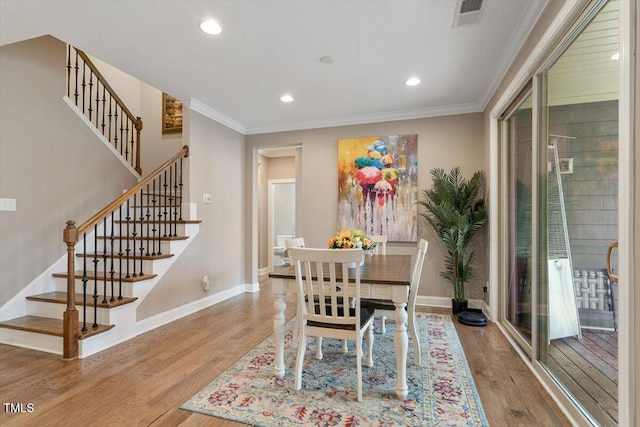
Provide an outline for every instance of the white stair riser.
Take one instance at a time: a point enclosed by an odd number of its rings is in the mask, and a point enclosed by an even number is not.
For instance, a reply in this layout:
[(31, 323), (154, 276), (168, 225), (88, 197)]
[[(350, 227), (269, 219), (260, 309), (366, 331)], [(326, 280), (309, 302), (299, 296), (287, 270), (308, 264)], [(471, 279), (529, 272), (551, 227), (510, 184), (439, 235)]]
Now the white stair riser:
[[(135, 284), (131, 282), (122, 282), (122, 297), (134, 297), (134, 288)], [(62, 292), (66, 292), (66, 279), (62, 278), (58, 278), (56, 284), (56, 290)], [(94, 291), (95, 284), (93, 280), (87, 281), (87, 298), (90, 298)], [(75, 279), (75, 292), (82, 294), (83, 292), (83, 284), (81, 279)], [(104, 282), (100, 279), (97, 284), (97, 293), (100, 295), (104, 294)], [(119, 284), (114, 281), (114, 297), (116, 298), (120, 295), (119, 290)], [(107, 297), (110, 298), (112, 293), (111, 290), (111, 282), (107, 280)]]
[[(171, 254), (171, 241), (148, 241), (144, 238), (143, 241), (136, 240), (135, 249), (135, 254), (139, 256), (141, 243), (143, 247), (143, 254), (147, 254), (147, 245), (149, 254), (155, 252), (157, 254)], [(86, 254), (92, 254), (94, 251), (94, 244), (93, 239), (87, 242)], [(102, 240), (98, 240), (97, 251), (99, 253), (103, 253), (105, 248), (104, 242)], [(118, 239), (113, 244), (113, 253), (118, 254), (121, 250)], [(76, 254), (82, 254), (86, 252), (80, 242), (76, 247)], [(111, 253), (112, 251), (110, 240), (106, 240), (106, 253)], [(127, 244), (127, 240), (122, 240), (122, 253), (126, 255)], [(130, 254), (133, 254), (134, 250), (133, 240), (129, 240), (129, 244)], [(76, 258), (76, 269), (79, 260)], [(88, 258), (88, 263), (90, 262)]]
[[(140, 272), (141, 264), (140, 260), (121, 260), (114, 258), (106, 258), (106, 266), (103, 258), (99, 256), (97, 266), (99, 271), (105, 271), (110, 272), (113, 267), (113, 272), (124, 272), (126, 275), (127, 271), (131, 274)], [(142, 272), (145, 274), (153, 274), (153, 260), (142, 260)], [(87, 258), (86, 263), (87, 272), (92, 273), (95, 268), (93, 258)], [(83, 268), (83, 257), (76, 257), (76, 271), (81, 271)]]
[(18, 330), (4, 328), (0, 328), (0, 341), (2, 344), (13, 345), (18, 347), (25, 348), (61, 355), (63, 354), (63, 342), (62, 337), (51, 335)]
[[(27, 301), (27, 308), (29, 315), (44, 317), (55, 318), (59, 319), (63, 317), (63, 314), (66, 309), (66, 305), (57, 303), (53, 303), (41, 301)], [(111, 324), (111, 318), (110, 309), (101, 308), (99, 307), (97, 311), (97, 323), (102, 324)], [(86, 313), (88, 326), (94, 323), (94, 308), (90, 306), (87, 306)], [(79, 320), (81, 324), (84, 320), (85, 312), (82, 305), (77, 305), (76, 308), (79, 314)], [(88, 303), (92, 303), (94, 299), (88, 296)]]

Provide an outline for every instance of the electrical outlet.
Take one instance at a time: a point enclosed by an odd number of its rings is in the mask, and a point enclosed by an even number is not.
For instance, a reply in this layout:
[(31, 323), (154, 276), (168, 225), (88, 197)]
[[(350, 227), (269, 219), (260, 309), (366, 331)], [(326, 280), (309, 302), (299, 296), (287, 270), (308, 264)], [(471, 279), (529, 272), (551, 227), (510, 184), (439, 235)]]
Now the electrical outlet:
[(204, 275), (201, 281), (202, 285), (204, 291), (209, 291), (210, 287), (210, 283), (207, 275)]

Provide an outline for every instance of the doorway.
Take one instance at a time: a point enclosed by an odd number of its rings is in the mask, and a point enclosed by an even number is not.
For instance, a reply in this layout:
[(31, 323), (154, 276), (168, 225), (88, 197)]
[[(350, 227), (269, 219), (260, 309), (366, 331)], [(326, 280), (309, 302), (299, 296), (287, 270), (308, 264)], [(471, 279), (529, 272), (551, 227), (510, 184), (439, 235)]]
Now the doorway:
[(284, 246), (284, 240), (296, 237), (295, 218), (296, 220), (296, 186), (295, 179), (279, 179), (277, 180), (269, 180), (268, 185), (268, 241), (271, 249), (269, 249), (269, 271), (273, 271), (274, 266), (281, 266), (287, 264), (286, 249)]

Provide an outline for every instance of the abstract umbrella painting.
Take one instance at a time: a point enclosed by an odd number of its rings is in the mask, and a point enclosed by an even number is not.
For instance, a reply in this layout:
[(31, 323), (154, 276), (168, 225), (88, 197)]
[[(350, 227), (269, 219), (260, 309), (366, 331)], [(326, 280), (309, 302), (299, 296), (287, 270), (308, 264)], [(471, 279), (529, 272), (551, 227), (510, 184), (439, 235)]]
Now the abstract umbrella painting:
[(350, 227), (360, 229), (367, 235), (387, 235), (389, 241), (406, 242), (416, 242), (417, 235), (417, 135), (403, 135), (380, 136), (338, 140), (338, 228)]

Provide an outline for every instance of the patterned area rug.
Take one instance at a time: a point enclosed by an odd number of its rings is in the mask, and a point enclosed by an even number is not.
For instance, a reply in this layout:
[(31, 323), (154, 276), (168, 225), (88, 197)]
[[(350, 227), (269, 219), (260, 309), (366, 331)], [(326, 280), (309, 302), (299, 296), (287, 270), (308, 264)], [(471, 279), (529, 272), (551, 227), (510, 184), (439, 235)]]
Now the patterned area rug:
[(342, 353), (340, 340), (323, 339), (323, 360), (315, 360), (315, 339), (311, 339), (307, 347), (303, 377), (303, 388), (296, 392), (294, 385), (294, 369), (296, 350), (291, 344), (292, 322), (288, 323), (285, 341), (285, 357), (286, 373), (283, 379), (276, 379), (272, 371), (275, 352), (273, 336), (269, 337), (193, 397), (180, 408), (257, 426), (407, 426), (489, 426), (487, 421), (459, 340), (449, 315), (420, 314), (418, 322), (422, 347), (423, 367), (417, 367), (413, 362), (413, 345), (409, 337), (407, 376), (409, 394), (405, 400), (397, 399), (395, 393), (395, 355), (393, 343), (394, 323), (388, 321), (386, 334), (382, 336), (376, 328), (374, 336), (374, 368), (363, 366), (363, 402), (357, 402), (355, 346), (352, 341), (347, 355)]

